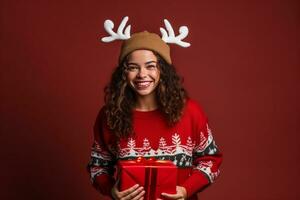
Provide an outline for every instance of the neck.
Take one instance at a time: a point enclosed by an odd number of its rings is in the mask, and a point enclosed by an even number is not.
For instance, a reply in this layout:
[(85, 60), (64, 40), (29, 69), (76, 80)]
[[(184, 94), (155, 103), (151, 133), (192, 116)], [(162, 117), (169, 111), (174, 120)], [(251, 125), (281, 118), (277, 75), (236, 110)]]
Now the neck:
[(153, 95), (149, 96), (141, 96), (137, 97), (137, 101), (135, 106), (135, 110), (142, 111), (151, 111), (157, 109), (158, 106), (157, 103), (156, 97)]

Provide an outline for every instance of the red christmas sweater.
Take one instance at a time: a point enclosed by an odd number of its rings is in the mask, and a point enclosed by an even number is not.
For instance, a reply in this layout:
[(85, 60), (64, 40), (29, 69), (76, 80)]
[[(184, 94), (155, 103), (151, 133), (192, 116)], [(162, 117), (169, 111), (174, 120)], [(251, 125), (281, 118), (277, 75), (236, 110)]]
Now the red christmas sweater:
[(197, 199), (196, 193), (200, 191), (210, 184), (214, 182), (219, 175), (219, 167), (222, 161), (222, 155), (217, 147), (210, 127), (209, 127), (207, 118), (198, 103), (193, 100), (188, 99), (185, 106), (183, 114), (180, 121), (174, 127), (169, 127), (161, 112), (158, 110), (144, 112), (133, 110), (133, 125), (135, 136), (118, 141), (116, 146), (116, 139), (107, 127), (102, 108), (97, 118), (94, 128), (94, 142), (91, 153), (91, 159), (88, 167), (93, 185), (97, 189), (104, 195), (108, 197), (115, 182), (114, 177), (115, 168), (117, 160), (131, 160), (141, 156), (147, 158), (153, 157), (159, 160), (171, 160), (178, 168), (178, 176), (177, 185), (185, 187), (188, 195), (188, 199)]

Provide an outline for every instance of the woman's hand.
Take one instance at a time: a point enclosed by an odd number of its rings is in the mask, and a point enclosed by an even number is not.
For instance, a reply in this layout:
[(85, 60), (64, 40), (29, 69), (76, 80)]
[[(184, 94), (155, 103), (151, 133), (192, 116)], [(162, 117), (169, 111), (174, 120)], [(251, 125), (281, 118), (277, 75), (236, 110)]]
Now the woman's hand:
[(135, 185), (130, 188), (123, 191), (119, 191), (116, 183), (112, 189), (112, 195), (115, 200), (143, 200), (143, 195), (144, 197), (145, 192), (142, 186), (140, 188), (138, 184)]
[[(185, 188), (180, 186), (177, 186), (176, 189), (177, 193), (175, 194), (162, 193), (161, 195), (164, 197), (166, 197), (168, 199), (185, 200), (187, 197), (187, 193)], [(160, 200), (162, 199), (157, 199)]]

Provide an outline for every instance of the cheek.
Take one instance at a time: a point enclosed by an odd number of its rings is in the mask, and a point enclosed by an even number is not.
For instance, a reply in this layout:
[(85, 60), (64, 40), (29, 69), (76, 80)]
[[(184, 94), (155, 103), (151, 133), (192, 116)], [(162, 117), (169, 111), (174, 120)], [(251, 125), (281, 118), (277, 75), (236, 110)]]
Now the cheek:
[(136, 77), (132, 74), (128, 73), (126, 76), (126, 79), (128, 82), (134, 79)]
[(154, 78), (155, 76), (155, 79), (159, 80), (160, 78), (160, 72), (158, 71), (159, 72), (155, 72), (153, 75)]

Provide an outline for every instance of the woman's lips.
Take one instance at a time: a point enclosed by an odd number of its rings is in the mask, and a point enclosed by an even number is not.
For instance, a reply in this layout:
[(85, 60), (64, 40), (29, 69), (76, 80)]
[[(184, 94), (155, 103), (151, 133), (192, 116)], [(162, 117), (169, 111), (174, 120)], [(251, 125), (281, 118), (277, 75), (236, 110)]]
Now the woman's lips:
[(135, 85), (137, 89), (141, 89), (139, 90), (145, 89), (149, 87), (152, 81), (137, 81), (139, 82), (134, 82)]

